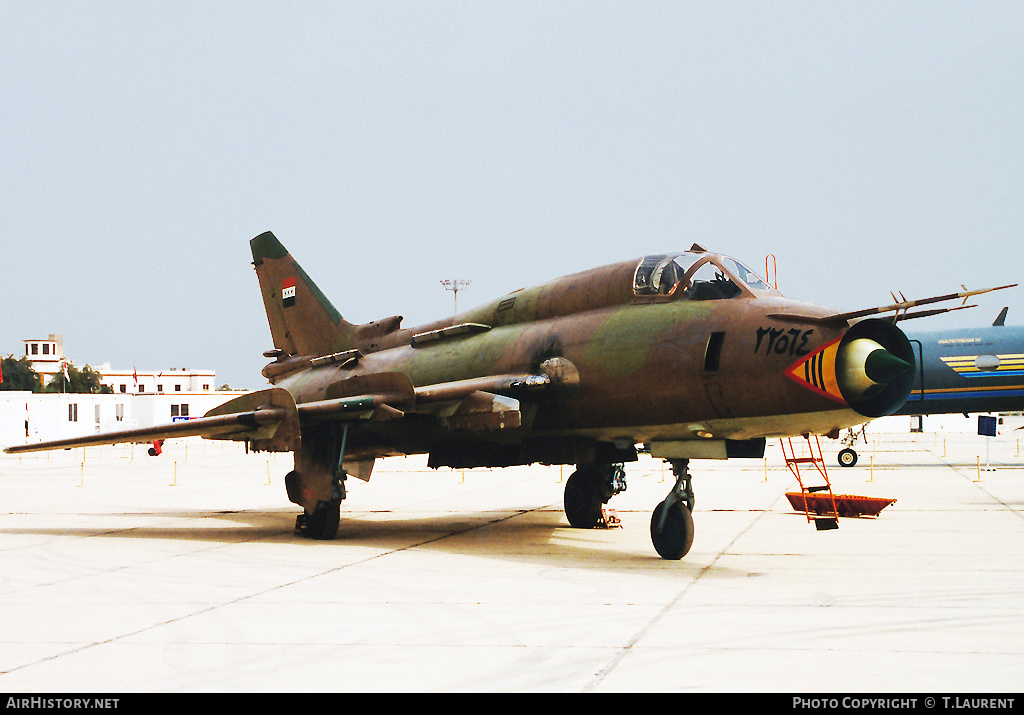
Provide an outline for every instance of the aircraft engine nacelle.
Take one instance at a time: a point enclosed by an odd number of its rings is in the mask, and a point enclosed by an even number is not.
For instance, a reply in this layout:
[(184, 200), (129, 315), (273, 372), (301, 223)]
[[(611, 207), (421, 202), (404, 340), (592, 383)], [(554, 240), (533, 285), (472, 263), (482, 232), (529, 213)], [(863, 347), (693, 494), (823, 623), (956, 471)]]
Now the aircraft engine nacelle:
[(793, 379), (834, 400), (845, 404), (865, 417), (875, 418), (892, 414), (901, 407), (909, 396), (913, 385), (916, 361), (914, 350), (903, 332), (890, 322), (878, 319), (869, 319), (854, 324), (843, 336), (823, 346), (788, 369), (787, 374)]

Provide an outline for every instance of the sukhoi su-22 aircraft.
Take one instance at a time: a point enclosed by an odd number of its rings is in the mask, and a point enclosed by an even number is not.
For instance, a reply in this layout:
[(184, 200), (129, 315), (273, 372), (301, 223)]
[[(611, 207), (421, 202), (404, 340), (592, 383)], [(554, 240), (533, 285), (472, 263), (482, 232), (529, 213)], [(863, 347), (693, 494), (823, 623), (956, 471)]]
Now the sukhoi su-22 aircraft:
[(564, 489), (564, 513), (572, 527), (595, 527), (609, 499), (626, 488), (623, 464), (637, 459), (638, 447), (668, 462), (676, 479), (672, 490), (653, 511), (650, 535), (660, 556), (676, 560), (688, 553), (694, 534), (690, 460), (763, 456), (766, 438), (832, 433), (896, 411), (908, 397), (914, 377), (915, 352), (895, 321), (945, 310), (907, 311), (915, 306), (966, 297), (987, 291), (970, 291), (845, 313), (787, 299), (740, 262), (695, 245), (688, 251), (648, 256), (579, 273), (511, 293), (469, 311), (416, 328), (403, 328), (401, 315), (359, 325), (347, 322), (273, 234), (267, 231), (250, 242), (274, 346), (263, 374), (273, 387), (235, 398), (192, 421), (12, 447), (8, 453), (193, 436), (245, 441), (252, 451), (294, 452), (294, 469), (283, 478), (289, 500), (303, 508), (295, 530), (315, 540), (336, 536), (347, 476), (369, 480), (375, 459), (391, 455), (427, 454), (430, 467), (497, 467), (538, 463), (576, 466)]

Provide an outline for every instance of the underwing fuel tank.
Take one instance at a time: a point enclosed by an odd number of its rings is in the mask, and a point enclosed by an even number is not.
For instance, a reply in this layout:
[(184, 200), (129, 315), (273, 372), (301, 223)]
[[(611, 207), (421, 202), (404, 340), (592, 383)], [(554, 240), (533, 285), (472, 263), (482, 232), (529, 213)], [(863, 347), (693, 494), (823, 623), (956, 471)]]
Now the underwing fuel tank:
[(786, 374), (802, 385), (830, 399), (848, 406), (865, 417), (876, 418), (892, 414), (902, 406), (911, 393), (914, 379), (916, 360), (912, 345), (902, 331), (889, 321), (878, 319), (867, 319), (854, 324), (843, 336), (825, 344), (787, 369)]

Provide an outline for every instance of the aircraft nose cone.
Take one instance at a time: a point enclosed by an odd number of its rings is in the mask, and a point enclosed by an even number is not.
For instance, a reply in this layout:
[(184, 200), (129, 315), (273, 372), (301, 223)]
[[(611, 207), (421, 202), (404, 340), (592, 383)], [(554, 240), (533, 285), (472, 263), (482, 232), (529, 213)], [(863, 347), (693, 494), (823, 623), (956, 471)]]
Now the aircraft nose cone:
[(871, 352), (866, 358), (864, 366), (866, 376), (875, 383), (888, 383), (905, 374), (913, 369), (913, 365), (895, 355), (884, 348), (880, 347)]

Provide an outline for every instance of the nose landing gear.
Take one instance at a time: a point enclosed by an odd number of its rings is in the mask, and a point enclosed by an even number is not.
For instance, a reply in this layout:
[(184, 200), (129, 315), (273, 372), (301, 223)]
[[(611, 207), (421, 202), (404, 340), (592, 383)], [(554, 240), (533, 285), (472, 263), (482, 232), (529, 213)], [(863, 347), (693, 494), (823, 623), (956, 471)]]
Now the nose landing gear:
[(689, 459), (670, 459), (669, 463), (676, 478), (676, 482), (671, 492), (654, 510), (651, 521), (651, 538), (656, 551), (664, 560), (678, 560), (687, 554), (692, 544), (694, 533), (694, 527), (691, 513), (695, 502), (688, 466)]

